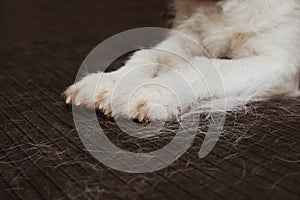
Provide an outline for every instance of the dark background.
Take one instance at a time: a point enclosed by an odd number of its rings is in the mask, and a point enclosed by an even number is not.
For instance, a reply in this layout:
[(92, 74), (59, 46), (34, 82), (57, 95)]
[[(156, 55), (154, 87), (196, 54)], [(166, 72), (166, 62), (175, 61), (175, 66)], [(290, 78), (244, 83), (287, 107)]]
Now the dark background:
[[(247, 112), (237, 113), (228, 113), (224, 135), (210, 154), (204, 159), (199, 160), (196, 156), (205, 135), (199, 134), (192, 148), (176, 162), (167, 168), (154, 173), (142, 174), (128, 174), (105, 167), (86, 152), (75, 130), (71, 111), (65, 105), (61, 94), (74, 80), (77, 71), (83, 59), (98, 44), (110, 36), (132, 28), (151, 26), (165, 26), (165, 17), (166, 6), (162, 0), (124, 0), (116, 1), (100, 0), (65, 0), (2, 0), (0, 6), (0, 147), (0, 199), (7, 199), (299, 199), (300, 195), (299, 177), (300, 141), (299, 137), (300, 103), (299, 99), (280, 99), (248, 105)], [(104, 117), (99, 114), (99, 120), (112, 141), (133, 151), (138, 151), (143, 141), (126, 140), (126, 136), (119, 137), (120, 133), (113, 121)], [(156, 148), (164, 143), (159, 140), (147, 141), (144, 148)], [(164, 141), (172, 136), (165, 136)], [(202, 130), (206, 128), (204, 123)]]

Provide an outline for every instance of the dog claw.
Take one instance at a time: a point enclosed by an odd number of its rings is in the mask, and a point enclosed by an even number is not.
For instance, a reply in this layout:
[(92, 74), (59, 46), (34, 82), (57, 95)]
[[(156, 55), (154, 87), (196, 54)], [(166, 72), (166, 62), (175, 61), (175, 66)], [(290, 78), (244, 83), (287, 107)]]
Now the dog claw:
[(105, 114), (107, 116), (110, 112), (110, 111), (106, 109), (104, 112), (104, 116)]
[(138, 118), (139, 123), (140, 122), (143, 122), (144, 120), (144, 118), (141, 114)]
[(68, 96), (66, 100), (66, 104), (70, 104), (72, 100), (72, 96)]

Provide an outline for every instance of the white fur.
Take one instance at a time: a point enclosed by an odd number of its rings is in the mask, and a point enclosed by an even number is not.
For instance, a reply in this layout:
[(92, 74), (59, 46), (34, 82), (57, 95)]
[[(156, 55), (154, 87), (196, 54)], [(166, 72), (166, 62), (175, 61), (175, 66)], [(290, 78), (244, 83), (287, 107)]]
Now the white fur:
[[(205, 48), (203, 49), (184, 38), (174, 34), (151, 50), (142, 50), (134, 54), (124, 67), (117, 71), (109, 73), (101, 73), (89, 75), (79, 82), (69, 88), (65, 93), (68, 104), (72, 99), (77, 105), (81, 104), (91, 108), (95, 107), (104, 110), (105, 114), (113, 116), (120, 116), (142, 120), (149, 119), (169, 119), (187, 111), (195, 101), (201, 102), (208, 99), (229, 97), (234, 98), (267, 98), (279, 95), (299, 96), (300, 44), (300, 0), (224, 0), (215, 5), (219, 11), (214, 13), (207, 13), (205, 9), (201, 7), (197, 8), (191, 16), (186, 19), (179, 21), (174, 29), (187, 35), (194, 41)], [(220, 57), (231, 57), (229, 61)], [(221, 88), (218, 79), (222, 82)]]

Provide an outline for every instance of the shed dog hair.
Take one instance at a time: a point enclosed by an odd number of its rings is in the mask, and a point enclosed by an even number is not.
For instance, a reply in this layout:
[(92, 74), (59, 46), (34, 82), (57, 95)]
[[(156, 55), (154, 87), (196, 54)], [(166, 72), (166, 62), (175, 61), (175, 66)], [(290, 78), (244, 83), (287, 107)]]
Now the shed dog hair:
[[(195, 101), (200, 103), (212, 99), (228, 98), (235, 99), (258, 99), (271, 98), (275, 96), (299, 96), (300, 42), (300, 0), (235, 0), (213, 1), (189, 0), (174, 0), (175, 17), (172, 29), (187, 36), (171, 33), (168, 38), (152, 49), (144, 49), (136, 52), (121, 69), (108, 73), (101, 72), (88, 75), (80, 81), (68, 88), (65, 92), (67, 104), (72, 101), (76, 104), (103, 110), (106, 115), (126, 117), (141, 120), (160, 120), (171, 119), (189, 110)], [(139, 88), (133, 94), (130, 90), (148, 82), (152, 83)], [(118, 90), (112, 96), (114, 89)], [(101, 76), (100, 84), (97, 83)], [(219, 79), (222, 84), (217, 83)]]

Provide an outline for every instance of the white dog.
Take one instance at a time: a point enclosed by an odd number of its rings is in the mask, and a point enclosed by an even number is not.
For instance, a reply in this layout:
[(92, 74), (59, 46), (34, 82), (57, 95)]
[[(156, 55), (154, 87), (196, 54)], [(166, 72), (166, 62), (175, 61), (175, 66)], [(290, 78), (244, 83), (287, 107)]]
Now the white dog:
[[(75, 104), (103, 110), (106, 115), (127, 117), (141, 121), (150, 119), (155, 120), (170, 119), (187, 111), (194, 102), (227, 97), (240, 98), (267, 98), (280, 95), (289, 96), (299, 96), (300, 46), (300, 0), (226, 0), (222, 1), (178, 0), (174, 3), (176, 12), (173, 29), (186, 35), (191, 39), (173, 34), (154, 48), (141, 50), (135, 53), (122, 68), (114, 72), (90, 74), (77, 83), (71, 86), (65, 91), (66, 103), (74, 102)], [(97, 83), (101, 76), (101, 82)], [(221, 86), (217, 81), (221, 80)], [(130, 91), (133, 87), (136, 91)], [(116, 90), (120, 92), (112, 92)]]

